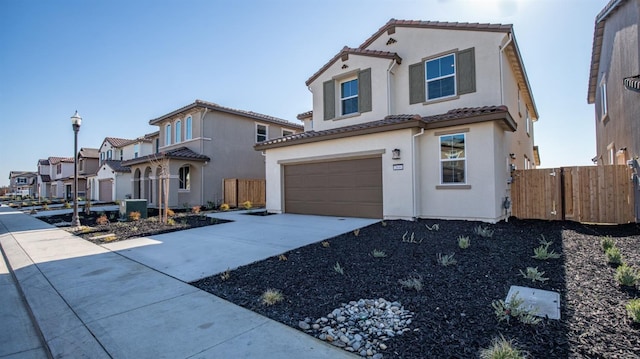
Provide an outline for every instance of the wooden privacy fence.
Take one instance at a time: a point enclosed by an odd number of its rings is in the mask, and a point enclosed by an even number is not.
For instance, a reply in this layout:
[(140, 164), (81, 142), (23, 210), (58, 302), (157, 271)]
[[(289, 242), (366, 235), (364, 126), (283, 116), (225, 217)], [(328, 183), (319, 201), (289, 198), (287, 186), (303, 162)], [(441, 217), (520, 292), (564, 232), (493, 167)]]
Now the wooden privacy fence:
[(231, 207), (235, 207), (247, 201), (251, 202), (253, 206), (266, 206), (266, 184), (264, 179), (224, 179), (223, 183), (224, 203), (227, 203)]
[(622, 165), (609, 165), (605, 166), (588, 166), (527, 170), (516, 170), (513, 175), (513, 182), (511, 187), (512, 207), (512, 215), (522, 219), (570, 220), (579, 222), (600, 223), (614, 223), (621, 224), (635, 221), (634, 204), (634, 185), (632, 179), (632, 171), (629, 167)]

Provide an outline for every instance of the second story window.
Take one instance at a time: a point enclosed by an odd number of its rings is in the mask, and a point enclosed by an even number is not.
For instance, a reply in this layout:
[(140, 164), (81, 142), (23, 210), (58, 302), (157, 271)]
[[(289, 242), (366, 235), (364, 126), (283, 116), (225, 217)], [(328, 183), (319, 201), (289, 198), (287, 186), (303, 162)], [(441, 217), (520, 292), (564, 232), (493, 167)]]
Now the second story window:
[(107, 153), (107, 159), (110, 160), (113, 158), (113, 152), (112, 150), (108, 150)]
[(426, 80), (427, 100), (431, 100), (456, 95), (456, 82), (455, 55), (451, 54), (431, 60), (426, 61)]
[(527, 107), (525, 105), (525, 112), (524, 116), (525, 122), (526, 131), (527, 135), (530, 135), (531, 133), (531, 124), (532, 126), (531, 120), (529, 116), (529, 112)]
[(256, 142), (261, 142), (267, 140), (268, 136), (267, 131), (267, 126), (265, 125), (260, 124), (256, 124)]
[(135, 144), (134, 147), (134, 158), (138, 158), (139, 156), (140, 145), (139, 144)]
[(158, 153), (159, 151), (160, 143), (159, 138), (156, 138), (155, 143), (155, 153)]
[(341, 115), (345, 115), (358, 112), (358, 78), (346, 81), (340, 83)]
[(283, 137), (287, 136), (295, 134), (294, 133), (294, 132), (289, 130), (283, 129), (282, 131), (282, 135)]
[(56, 172), (57, 174), (61, 174), (62, 172), (62, 164), (57, 164), (56, 168)]
[(165, 127), (165, 146), (170, 145), (171, 143), (171, 134), (172, 136), (171, 129), (171, 124), (167, 124)]
[(599, 87), (600, 93), (600, 110), (601, 120), (604, 120), (607, 114), (608, 109), (607, 108), (607, 93), (606, 82), (604, 78), (603, 79)]
[(189, 140), (192, 139), (192, 117), (190, 116), (186, 118), (185, 123), (185, 140)]
[(175, 125), (175, 143), (177, 143), (181, 142), (181, 138), (182, 122), (179, 120), (178, 120)]
[(120, 161), (124, 160), (123, 159), (123, 151), (121, 148), (119, 152), (120, 156)]

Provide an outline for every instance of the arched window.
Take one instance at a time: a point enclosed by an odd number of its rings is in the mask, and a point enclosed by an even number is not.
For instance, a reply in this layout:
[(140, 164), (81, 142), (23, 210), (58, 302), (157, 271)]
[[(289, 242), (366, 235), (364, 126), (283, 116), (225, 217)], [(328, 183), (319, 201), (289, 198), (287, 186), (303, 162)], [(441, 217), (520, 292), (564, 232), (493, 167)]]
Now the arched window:
[(181, 122), (182, 121), (178, 120), (175, 125), (175, 143), (177, 143), (181, 142)]
[(192, 139), (192, 117), (190, 116), (186, 118), (186, 122), (185, 127), (186, 125), (185, 134), (185, 140), (189, 140)]
[(167, 124), (165, 127), (165, 146), (171, 144), (171, 124)]
[(179, 169), (179, 189), (188, 190), (190, 189), (190, 167), (187, 165), (183, 166)]

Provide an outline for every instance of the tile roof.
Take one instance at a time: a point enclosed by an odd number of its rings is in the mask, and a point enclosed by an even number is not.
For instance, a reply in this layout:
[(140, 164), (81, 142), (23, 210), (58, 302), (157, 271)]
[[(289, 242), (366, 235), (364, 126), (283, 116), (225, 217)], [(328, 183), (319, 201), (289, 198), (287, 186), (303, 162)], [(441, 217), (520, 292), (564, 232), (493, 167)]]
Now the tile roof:
[(628, 0), (611, 0), (601, 11), (596, 17), (595, 22), (592, 48), (591, 63), (589, 77), (587, 100), (588, 104), (593, 104), (595, 102), (595, 98), (602, 47), (603, 38), (606, 19), (613, 13), (623, 4)]
[(42, 174), (44, 175), (40, 175), (42, 182), (48, 183), (46, 182), (51, 182), (51, 178), (50, 175), (46, 175)]
[(48, 159), (39, 159), (38, 161), (38, 165), (48, 165), (50, 164)]
[(513, 26), (509, 24), (472, 23), (430, 21), (412, 20), (397, 20), (392, 18), (375, 33), (362, 43), (359, 47), (362, 49), (367, 47), (386, 31), (392, 31), (397, 27), (428, 28), (437, 29), (460, 30), (503, 32), (508, 33), (513, 31)]
[(630, 77), (624, 79), (623, 81), (625, 88), (626, 88), (632, 91), (639, 92), (640, 92), (640, 75), (636, 76)]
[(158, 153), (123, 161), (123, 165), (129, 166), (163, 159), (179, 159), (203, 162), (210, 161), (209, 157), (205, 155), (199, 154), (191, 150), (186, 147), (181, 147), (177, 148), (164, 151)]
[(130, 167), (124, 166), (122, 164), (123, 161), (115, 160), (106, 160), (102, 163), (107, 165), (116, 172), (121, 173), (130, 173), (131, 171)]
[(390, 115), (381, 120), (320, 131), (308, 131), (258, 143), (253, 147), (258, 150), (332, 139), (410, 128), (416, 128), (434, 129), (486, 121), (503, 120), (503, 124), (506, 130), (515, 131), (517, 125), (509, 114), (507, 106), (486, 106), (482, 107), (453, 109), (444, 114), (422, 117), (418, 115), (407, 114), (399, 115)]
[(49, 161), (51, 165), (57, 164), (62, 162), (65, 163), (73, 163), (74, 161), (74, 157), (49, 157)]
[(164, 120), (183, 115), (195, 108), (205, 108), (211, 110), (243, 116), (256, 120), (265, 121), (297, 129), (303, 129), (302, 125), (287, 121), (283, 119), (250, 111), (235, 109), (219, 105), (214, 103), (196, 99), (195, 102), (157, 118), (149, 121), (149, 125), (156, 125)]
[(132, 142), (132, 140), (130, 139), (119, 138), (113, 137), (106, 137), (104, 141), (108, 142), (114, 147), (122, 147)]
[(301, 113), (297, 115), (297, 119), (302, 121), (303, 120), (307, 118), (311, 118), (313, 114), (313, 113), (312, 109), (311, 111), (306, 111), (308, 112)]
[(343, 49), (324, 65), (304, 83), (308, 86), (314, 81), (325, 71), (339, 59), (346, 61), (350, 54), (356, 55), (394, 59), (398, 65), (402, 62), (401, 58), (396, 52), (391, 52), (374, 50), (370, 50), (362, 48), (351, 48), (344, 45)]
[(79, 152), (79, 154), (81, 157), (88, 158), (99, 158), (99, 149), (95, 148), (81, 148)]

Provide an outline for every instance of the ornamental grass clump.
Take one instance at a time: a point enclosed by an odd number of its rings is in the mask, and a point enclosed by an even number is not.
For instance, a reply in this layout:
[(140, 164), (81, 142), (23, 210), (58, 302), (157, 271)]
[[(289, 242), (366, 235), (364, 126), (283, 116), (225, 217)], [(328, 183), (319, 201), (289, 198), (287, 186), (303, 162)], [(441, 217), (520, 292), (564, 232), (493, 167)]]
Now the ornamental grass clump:
[(270, 306), (276, 304), (280, 302), (284, 299), (284, 297), (281, 291), (274, 289), (268, 289), (261, 295), (261, 300), (264, 305)]
[(141, 213), (137, 211), (133, 211), (129, 213), (129, 219), (132, 221), (139, 221), (141, 217)]
[(540, 246), (534, 249), (534, 254), (533, 258), (540, 260), (555, 259), (560, 258), (560, 254), (559, 254), (554, 251), (553, 250), (549, 251), (549, 246), (553, 243), (542, 240)]
[(398, 282), (400, 283), (403, 288), (416, 290), (418, 292), (422, 290), (423, 288), (422, 277), (420, 276), (413, 276), (408, 278), (399, 280)]
[(640, 299), (632, 299), (626, 306), (627, 312), (629, 316), (630, 316), (634, 323), (640, 323)]
[(546, 273), (544, 271), (540, 272), (539, 272), (537, 267), (527, 267), (525, 272), (521, 271), (520, 269), (520, 273), (524, 278), (529, 279), (533, 282), (540, 281), (540, 282), (544, 282), (548, 280), (550, 278), (546, 278), (542, 276)]
[(224, 203), (220, 205), (219, 209), (222, 211), (227, 211), (231, 208), (230, 207), (228, 204)]
[(459, 248), (463, 249), (467, 249), (470, 245), (470, 238), (467, 236), (459, 236), (457, 240)]
[(488, 228), (489, 227), (485, 227), (478, 225), (474, 230), (475, 234), (479, 235), (480, 237), (487, 238), (492, 238), (494, 231)]
[(101, 225), (105, 225), (109, 223), (109, 220), (106, 214), (101, 214), (96, 220), (96, 224)]
[(386, 252), (382, 250), (374, 249), (373, 250), (371, 253), (374, 258), (382, 258), (387, 256)]
[(524, 309), (524, 299), (518, 297), (519, 292), (512, 295), (510, 300), (506, 302), (500, 299), (492, 302), (492, 307), (494, 308), (494, 312), (499, 322), (505, 321), (510, 324), (511, 318), (516, 318), (520, 323), (531, 325), (536, 325), (540, 323), (541, 319), (535, 316), (536, 311)]
[(250, 201), (246, 201), (242, 203), (243, 208), (247, 210), (251, 209), (253, 206), (252, 207), (252, 202)]
[(341, 266), (339, 262), (336, 262), (336, 263), (333, 268), (335, 272), (340, 273), (338, 274), (344, 275), (344, 270)]
[(601, 245), (604, 252), (605, 252), (609, 249), (615, 246), (615, 243), (612, 237), (610, 236), (606, 236), (601, 239)]
[(436, 257), (437, 257), (437, 261), (440, 265), (445, 266), (455, 265), (458, 262), (453, 258), (454, 254), (447, 255), (443, 255), (439, 252)]
[(605, 251), (605, 255), (608, 263), (614, 265), (618, 265), (622, 263), (622, 258), (620, 250), (615, 246), (611, 247)]
[(502, 335), (499, 339), (495, 338), (489, 348), (482, 349), (479, 354), (481, 359), (523, 359), (527, 357), (527, 353), (521, 350), (516, 347), (513, 340), (507, 341)]
[(640, 279), (640, 273), (633, 267), (629, 266), (625, 263), (624, 263), (616, 268), (615, 278), (618, 283), (623, 286), (635, 287)]

